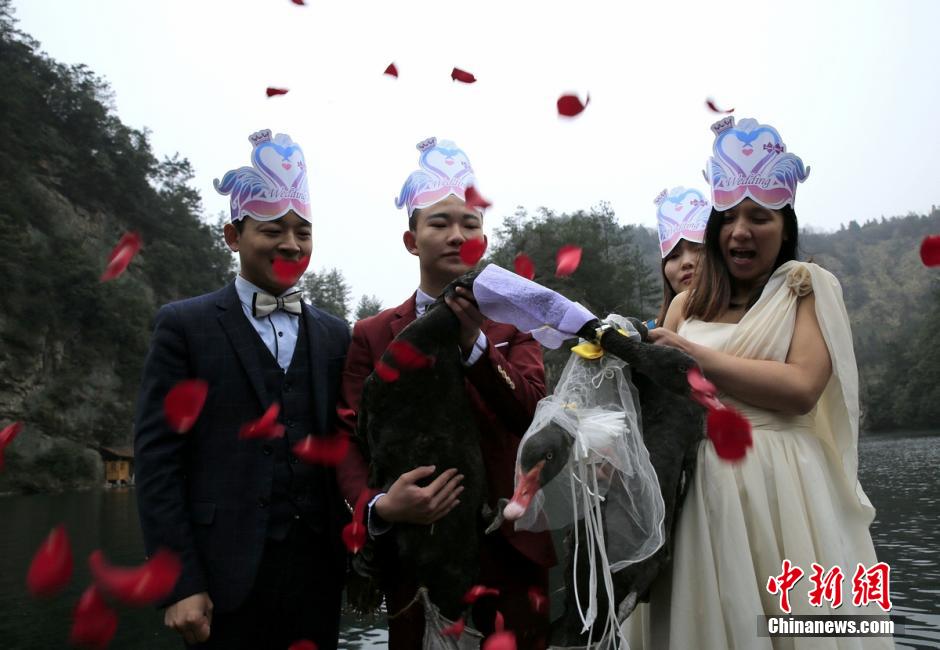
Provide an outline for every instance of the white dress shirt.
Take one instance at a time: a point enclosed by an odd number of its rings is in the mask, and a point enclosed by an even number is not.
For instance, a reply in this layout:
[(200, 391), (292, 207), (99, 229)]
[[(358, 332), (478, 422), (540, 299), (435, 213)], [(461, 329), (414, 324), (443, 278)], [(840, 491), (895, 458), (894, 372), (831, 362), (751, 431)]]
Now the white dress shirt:
[[(267, 293), (245, 279), (241, 275), (237, 275), (235, 281), (236, 290), (244, 312), (247, 318), (281, 368), (286, 372), (291, 362), (296, 345), (299, 329), (299, 315), (291, 313), (278, 309), (266, 316), (257, 318), (252, 315), (252, 300), (254, 292)], [(296, 286), (275, 297), (280, 297), (297, 290)]]

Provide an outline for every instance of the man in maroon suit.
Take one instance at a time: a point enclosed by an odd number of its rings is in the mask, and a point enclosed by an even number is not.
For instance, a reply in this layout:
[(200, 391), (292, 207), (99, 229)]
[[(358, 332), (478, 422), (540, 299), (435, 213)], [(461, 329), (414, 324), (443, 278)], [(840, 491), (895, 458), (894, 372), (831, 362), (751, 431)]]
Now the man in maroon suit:
[[(466, 155), (451, 142), (432, 138), (419, 143), (421, 169), (408, 176), (396, 205), (408, 208), (409, 228), (402, 237), (406, 250), (419, 259), (420, 279), (418, 290), (400, 305), (356, 323), (347, 357), (338, 408), (341, 425), (348, 433), (354, 434), (363, 384), (390, 342), (404, 327), (422, 315), (448, 284), (471, 269), (459, 257), (460, 246), (469, 239), (486, 239), (482, 229), (482, 212), (465, 204), (465, 188), (473, 184), (473, 173)], [(479, 426), (490, 506), (512, 494), (517, 446), (531, 421), (537, 402), (545, 395), (544, 372), (540, 345), (529, 335), (483, 318), (469, 291), (458, 289), (456, 297), (446, 301), (461, 322), (461, 348), (464, 356), (466, 390)], [(480, 583), (501, 590), (498, 598), (482, 598), (474, 608), (474, 623), (485, 635), (492, 632), (496, 609), (504, 615), (507, 629), (515, 631), (520, 648), (543, 648), (548, 626), (547, 607), (536, 613), (530, 605), (529, 590), (534, 588), (547, 593), (548, 568), (557, 562), (549, 533), (515, 532), (509, 522), (496, 533), (486, 536), (481, 545)], [(428, 487), (418, 487), (417, 482), (435, 473), (434, 467), (420, 467), (403, 475), (386, 492), (371, 499), (368, 517), (370, 534), (380, 535), (397, 521), (429, 524), (445, 515), (458, 502), (461, 476), (447, 467)], [(384, 567), (383, 586), (389, 618), (389, 648), (405, 650), (420, 648), (425, 625), (421, 604), (413, 601), (418, 586), (396, 566)], [(340, 472), (345, 494), (351, 495), (363, 481), (364, 468), (359, 454), (350, 454)]]

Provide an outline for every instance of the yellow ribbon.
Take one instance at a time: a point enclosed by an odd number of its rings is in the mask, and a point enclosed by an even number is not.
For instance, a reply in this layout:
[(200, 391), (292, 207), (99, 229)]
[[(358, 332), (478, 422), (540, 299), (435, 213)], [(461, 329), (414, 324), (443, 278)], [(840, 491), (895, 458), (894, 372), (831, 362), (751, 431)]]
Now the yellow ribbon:
[[(589, 360), (596, 360), (602, 358), (604, 355), (604, 349), (599, 345), (586, 341), (571, 348), (571, 351), (583, 358)], [(618, 332), (626, 337), (630, 335), (623, 329), (619, 329)]]

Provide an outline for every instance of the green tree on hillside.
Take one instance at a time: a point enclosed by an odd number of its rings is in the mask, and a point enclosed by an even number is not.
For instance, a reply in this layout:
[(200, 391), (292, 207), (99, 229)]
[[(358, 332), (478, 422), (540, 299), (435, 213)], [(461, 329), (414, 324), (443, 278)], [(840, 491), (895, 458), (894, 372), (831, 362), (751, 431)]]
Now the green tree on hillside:
[(344, 320), (348, 320), (349, 312), (349, 300), (351, 292), (341, 271), (335, 268), (318, 273), (309, 272), (305, 275), (302, 281), (302, 289), (306, 300), (321, 309)]
[(370, 296), (363, 294), (361, 297), (356, 309), (355, 317), (357, 321), (374, 315), (378, 313), (382, 310), (382, 304), (380, 299), (374, 295)]

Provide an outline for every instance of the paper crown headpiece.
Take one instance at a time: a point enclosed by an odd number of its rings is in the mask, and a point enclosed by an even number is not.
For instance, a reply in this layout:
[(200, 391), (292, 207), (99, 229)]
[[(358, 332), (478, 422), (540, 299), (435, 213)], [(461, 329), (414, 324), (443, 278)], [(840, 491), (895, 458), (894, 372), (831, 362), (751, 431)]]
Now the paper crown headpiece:
[(695, 189), (687, 189), (680, 186), (668, 191), (664, 189), (653, 202), (657, 205), (657, 221), (662, 259), (666, 257), (678, 243), (681, 238), (694, 243), (704, 243), (705, 230), (710, 213), (710, 204), (702, 192)]
[(466, 187), (475, 183), (473, 170), (466, 154), (451, 141), (447, 140), (438, 141), (434, 136), (418, 143), (420, 169), (411, 173), (404, 183), (396, 202), (396, 208), (406, 207), (409, 218), (415, 209), (427, 207), (452, 194), (464, 201)]
[(226, 172), (221, 181), (214, 179), (214, 187), (220, 194), (230, 195), (231, 221), (236, 223), (247, 215), (259, 221), (271, 221), (282, 217), (292, 210), (301, 218), (310, 222), (309, 193), (307, 179), (307, 170), (303, 153), (300, 147), (287, 134), (278, 134), (272, 139), (270, 130), (266, 129), (252, 134), (249, 139), (253, 147), (251, 157), (252, 167), (245, 166)]
[(713, 146), (713, 156), (709, 159), (706, 180), (710, 182), (714, 208), (720, 211), (729, 209), (748, 197), (769, 209), (778, 209), (788, 204), (794, 206), (797, 184), (808, 177), (810, 169), (804, 165), (800, 158), (788, 152), (777, 130), (768, 125), (760, 124), (754, 119), (743, 119), (736, 127), (733, 115), (716, 123), (711, 127), (716, 136)]

